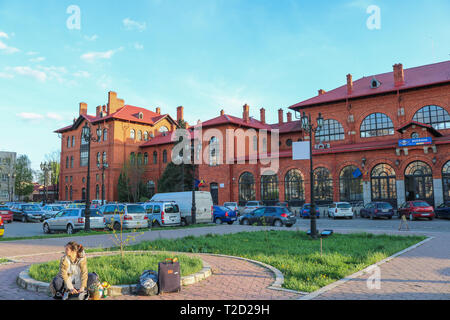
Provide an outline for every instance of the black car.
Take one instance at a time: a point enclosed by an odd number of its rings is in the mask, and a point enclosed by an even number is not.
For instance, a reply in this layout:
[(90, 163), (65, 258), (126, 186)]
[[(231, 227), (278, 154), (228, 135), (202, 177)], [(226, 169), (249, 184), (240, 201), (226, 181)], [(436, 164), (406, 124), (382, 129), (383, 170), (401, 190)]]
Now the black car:
[(255, 225), (253, 224), (262, 225), (266, 225), (279, 227), (284, 226), (290, 227), (296, 223), (296, 218), (294, 214), (290, 212), (287, 208), (283, 207), (263, 207), (254, 210), (240, 217), (239, 221), (241, 225)]
[(366, 205), (360, 209), (360, 216), (363, 218), (369, 218), (373, 220), (373, 219), (378, 218), (383, 218), (392, 219), (394, 212), (392, 205), (386, 202), (371, 202)]
[(40, 207), (38, 205), (34, 204), (17, 204), (12, 207), (11, 210), (13, 213), (13, 220), (16, 220), (24, 222), (42, 222), (44, 219), (44, 213)]
[(435, 209), (436, 218), (445, 218), (449, 219), (450, 217), (450, 202), (445, 202), (447, 203), (443, 203), (437, 207)]

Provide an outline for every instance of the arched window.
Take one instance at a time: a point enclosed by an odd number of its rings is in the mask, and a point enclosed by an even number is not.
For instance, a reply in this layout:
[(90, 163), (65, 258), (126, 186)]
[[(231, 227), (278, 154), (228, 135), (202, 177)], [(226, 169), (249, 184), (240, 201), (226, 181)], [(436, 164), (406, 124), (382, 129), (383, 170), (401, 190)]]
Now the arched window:
[(86, 199), (86, 188), (82, 188), (82, 200), (85, 201)]
[(144, 139), (144, 141), (148, 141), (148, 133), (146, 130), (143, 135)]
[(340, 174), (340, 201), (350, 202), (357, 201), (363, 201), (363, 188), (362, 173), (357, 167), (353, 166), (348, 166), (343, 168)]
[(424, 107), (416, 112), (413, 118), (413, 122), (414, 121), (430, 125), (437, 130), (446, 129), (450, 129), (450, 115), (446, 110), (441, 107), (434, 105), (430, 105)]
[(289, 147), (293, 146), (292, 145), (292, 139), (287, 139), (286, 141), (286, 145)]
[(256, 200), (255, 186), (255, 182), (254, 177), (251, 173), (247, 172), (245, 172), (240, 176), (239, 181), (239, 205), (244, 206), (248, 200), (249, 201)]
[(70, 167), (73, 168), (74, 166), (74, 158), (75, 157), (71, 156), (70, 161)]
[(71, 185), (70, 187), (70, 191), (69, 195), (70, 197), (70, 201), (74, 200), (73, 199), (73, 189)]
[(135, 154), (133, 151), (130, 155), (130, 164), (134, 165), (135, 163)]
[(397, 206), (396, 179), (396, 174), (394, 169), (390, 165), (386, 164), (378, 164), (372, 169), (371, 174), (371, 195), (372, 201), (379, 201), (388, 202), (395, 207)]
[(142, 141), (142, 132), (140, 129), (138, 132), (138, 140), (141, 141)]
[(304, 202), (305, 198), (304, 189), (304, 181), (302, 173), (298, 169), (289, 170), (285, 176), (285, 200), (289, 202), (293, 206), (301, 206)]
[(68, 201), (68, 186), (65, 186), (65, 200)]
[(444, 166), (442, 170), (443, 187), (444, 197), (444, 202), (450, 202), (450, 161), (448, 161)]
[(217, 138), (216, 137), (212, 137), (210, 140), (209, 145), (209, 151), (210, 161), (209, 165), (211, 166), (215, 166), (219, 165), (219, 156), (220, 158), (219, 151), (219, 142)]
[(103, 152), (103, 155), (102, 160), (105, 165), (107, 162), (107, 153), (105, 152)]
[(66, 169), (70, 168), (69, 167), (69, 158), (67, 155), (66, 160)]
[(324, 120), (324, 122), (322, 128), (316, 132), (315, 137), (316, 141), (321, 142), (333, 141), (344, 140), (345, 138), (345, 133), (343, 128), (341, 124), (336, 120), (330, 119), (328, 120)]
[(267, 138), (263, 138), (263, 152), (267, 152)]
[(100, 189), (98, 183), (96, 186), (96, 199), (99, 199), (100, 197)]
[(67, 137), (67, 148), (70, 148), (70, 137)]
[(267, 205), (273, 205), (278, 201), (279, 197), (278, 181), (278, 177), (275, 173), (271, 175), (262, 175), (261, 178), (261, 200)]
[(319, 167), (314, 170), (313, 179), (314, 177), (314, 197), (316, 204), (329, 204), (333, 202), (333, 180), (331, 175), (328, 169), (323, 167)]
[(155, 150), (153, 153), (153, 164), (157, 164), (158, 160), (157, 162), (157, 153)]
[(106, 128), (103, 130), (103, 141), (107, 141), (107, 132), (108, 132)]
[(83, 167), (87, 166), (88, 164), (89, 145), (89, 141), (84, 138), (82, 134), (81, 136), (80, 157), (80, 166)]
[(432, 170), (430, 166), (424, 162), (420, 161), (416, 161), (409, 164), (405, 170), (405, 183), (406, 201), (423, 200), (427, 201), (430, 205), (434, 205), (433, 186), (433, 181)]
[(142, 162), (143, 158), (142, 153), (138, 153), (137, 160), (138, 167), (139, 166), (143, 165), (142, 164)]
[(147, 165), (148, 163), (148, 154), (146, 151), (144, 154), (144, 165)]
[(167, 150), (164, 150), (163, 153), (163, 163), (167, 163)]
[(392, 120), (386, 115), (382, 113), (373, 113), (365, 118), (362, 123), (360, 129), (360, 136), (363, 138), (375, 137), (379, 136), (394, 135), (394, 126)]
[(97, 154), (97, 164), (99, 165), (101, 161), (101, 154), (99, 151)]
[(135, 131), (136, 130), (132, 129), (130, 131), (130, 138), (134, 140), (135, 138)]
[(255, 136), (253, 136), (253, 149), (254, 151), (258, 151), (258, 138), (255, 134)]
[(159, 132), (161, 133), (165, 133), (169, 131), (169, 129), (165, 126), (163, 126), (159, 128)]
[(72, 147), (75, 147), (75, 136), (72, 136)]

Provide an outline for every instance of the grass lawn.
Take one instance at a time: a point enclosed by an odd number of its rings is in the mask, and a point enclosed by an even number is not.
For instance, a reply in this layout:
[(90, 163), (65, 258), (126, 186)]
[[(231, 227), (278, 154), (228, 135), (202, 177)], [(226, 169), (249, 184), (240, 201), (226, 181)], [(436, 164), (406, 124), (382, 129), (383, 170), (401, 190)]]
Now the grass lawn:
[(2, 264), (10, 261), (8, 259), (0, 258), (0, 264)]
[(189, 236), (181, 239), (147, 241), (134, 245), (128, 246), (126, 250), (156, 250), (222, 254), (243, 257), (262, 262), (270, 265), (280, 270), (285, 277), (284, 288), (300, 291), (311, 292), (356, 272), (393, 254), (424, 240), (427, 237), (415, 236), (397, 236), (365, 234), (335, 234), (323, 240), (323, 256), (320, 255), (320, 240), (310, 240), (305, 232), (295, 231), (271, 231), (246, 232), (224, 235), (216, 235), (210, 234), (200, 237)]
[[(169, 253), (164, 253), (152, 254), (126, 254), (123, 260), (120, 255), (96, 257), (88, 258), (88, 268), (89, 272), (96, 272), (102, 282), (105, 281), (112, 285), (117, 285), (138, 284), (140, 276), (144, 270), (158, 270), (158, 263), (169, 257), (174, 257), (174, 255)], [(59, 273), (59, 260), (46, 263), (32, 265), (30, 269), (30, 276), (38, 281), (49, 282)], [(191, 257), (184, 255), (176, 255), (180, 263), (181, 276), (189, 275), (200, 271), (203, 266), (202, 259)]]
[[(114, 232), (107, 230), (103, 231), (101, 230), (99, 231), (90, 231), (92, 232), (79, 231), (72, 235), (67, 235), (69, 234), (63, 232), (59, 233), (51, 234), (44, 234), (39, 236), (21, 237), (0, 238), (0, 242), (10, 241), (25, 240), (45, 239), (52, 238), (59, 238), (74, 237), (89, 236), (111, 234)], [(218, 226), (215, 224), (196, 224), (194, 225), (190, 225), (182, 227), (183, 226), (171, 227), (165, 227), (151, 228), (151, 230), (148, 228), (139, 229), (135, 230), (123, 230), (123, 233), (126, 233), (137, 232), (135, 233), (151, 231), (173, 230), (180, 229), (205, 227), (209, 227)]]

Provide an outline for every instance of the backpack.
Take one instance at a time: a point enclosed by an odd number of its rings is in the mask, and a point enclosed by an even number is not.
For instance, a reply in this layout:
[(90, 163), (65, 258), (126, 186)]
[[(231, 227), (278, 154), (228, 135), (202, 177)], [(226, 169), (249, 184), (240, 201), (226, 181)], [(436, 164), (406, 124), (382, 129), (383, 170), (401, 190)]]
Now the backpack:
[(136, 288), (136, 291), (137, 295), (146, 296), (150, 296), (157, 295), (158, 293), (158, 275), (156, 271), (150, 270), (146, 270), (140, 275), (140, 280)]

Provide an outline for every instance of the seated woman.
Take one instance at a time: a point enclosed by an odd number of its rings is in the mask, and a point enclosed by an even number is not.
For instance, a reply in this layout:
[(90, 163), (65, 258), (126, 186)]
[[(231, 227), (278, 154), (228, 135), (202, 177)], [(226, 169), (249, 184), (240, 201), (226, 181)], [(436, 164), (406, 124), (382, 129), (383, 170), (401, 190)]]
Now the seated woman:
[(72, 241), (66, 244), (65, 249), (65, 254), (60, 261), (59, 273), (52, 281), (50, 285), (50, 289), (55, 299), (67, 299), (70, 297), (84, 300), (88, 298), (87, 287), (88, 289), (88, 278), (92, 278), (88, 274), (86, 253), (85, 255), (83, 246)]

